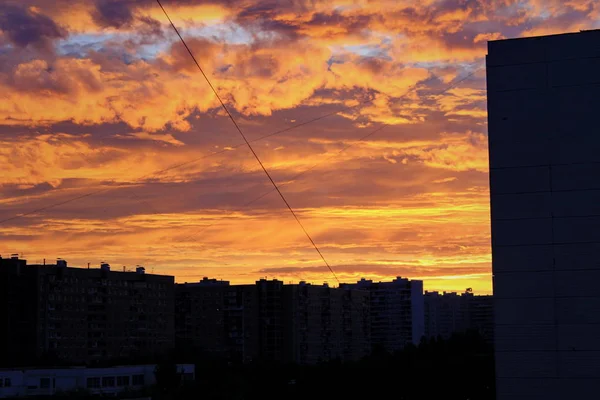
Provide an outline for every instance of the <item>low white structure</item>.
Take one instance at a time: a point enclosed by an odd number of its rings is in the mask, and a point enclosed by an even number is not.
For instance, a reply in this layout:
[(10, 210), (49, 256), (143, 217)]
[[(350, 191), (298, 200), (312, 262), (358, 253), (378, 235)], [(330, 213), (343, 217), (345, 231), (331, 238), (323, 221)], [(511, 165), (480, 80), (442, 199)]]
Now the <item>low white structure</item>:
[[(114, 395), (126, 389), (136, 390), (156, 383), (155, 371), (156, 365), (137, 365), (135, 366), (120, 366), (105, 368), (89, 368), (81, 367), (42, 369), (0, 369), (0, 398), (48, 395), (80, 389), (86, 389), (95, 394)], [(184, 380), (194, 380), (195, 365), (187, 364), (178, 364), (177, 369), (182, 375)]]

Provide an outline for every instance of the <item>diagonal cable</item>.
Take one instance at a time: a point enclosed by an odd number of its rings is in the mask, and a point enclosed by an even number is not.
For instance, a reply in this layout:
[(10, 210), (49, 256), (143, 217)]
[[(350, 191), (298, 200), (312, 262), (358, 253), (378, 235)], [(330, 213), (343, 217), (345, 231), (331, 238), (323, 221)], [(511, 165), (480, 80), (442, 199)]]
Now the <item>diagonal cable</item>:
[[(331, 155), (325, 159), (313, 165), (309, 168), (301, 172), (288, 180), (288, 182), (279, 185), (280, 187), (292, 183), (301, 177), (314, 169), (321, 164), (337, 156), (352, 147), (358, 143), (363, 141), (390, 125), (388, 124), (383, 124), (374, 130), (356, 140), (355, 142), (344, 147), (337, 152)], [(437, 96), (441, 95), (456, 87), (461, 83), (465, 81), (475, 74), (480, 68), (477, 68), (457, 81), (453, 82), (447, 87), (435, 94)], [(275, 191), (275, 189), (271, 189), (250, 201), (226, 214), (225, 217), (229, 216), (258, 201)], [(212, 224), (205, 225), (200, 229), (198, 231), (179, 240), (179, 242), (187, 241), (193, 239), (212, 226), (216, 225), (216, 223), (210, 223)]]
[(156, 0), (174, 30), (201, 73), (220, 103), (223, 109), (226, 113), (250, 150), (264, 172), (287, 207), (315, 249), (338, 283), (339, 285), (340, 282), (337, 276), (310, 235), (288, 202), (267, 170), (243, 132), (239, 126), (207, 76), (178, 30), (170, 18), (167, 12), (159, 0)]
[[(94, 191), (79, 195), (19, 214), (0, 220), (0, 224), (38, 213), (94, 195), (115, 190), (115, 186)], [(246, 144), (244, 142), (230, 147), (230, 149), (225, 149), (210, 153), (197, 158), (174, 164), (163, 169), (142, 176), (137, 180), (144, 180), (181, 167), (192, 164), (204, 159), (233, 150), (234, 150)], [(372, 100), (368, 99), (352, 106), (347, 106), (335, 111), (299, 123), (288, 127), (262, 136), (251, 140), (250, 144), (297, 128), (325, 118), (366, 103)], [(473, 75), (483, 67), (479, 67), (459, 80), (453, 83), (448, 87), (436, 95), (442, 94), (455, 87)], [(411, 91), (400, 97), (403, 97), (413, 91)]]
[[(280, 184), (279, 187), (291, 184), (304, 175), (315, 169), (315, 168), (324, 163), (337, 156), (351, 147), (353, 147), (355, 144), (364, 140), (378, 132), (387, 126), (384, 124), (362, 137), (356, 140), (357, 141), (344, 147), (337, 152), (322, 160), (314, 164), (309, 168), (297, 174), (288, 180), (288, 182)], [(240, 211), (245, 208), (267, 196), (275, 191), (275, 189), (271, 189), (234, 210), (233, 210), (224, 216), (226, 217)], [(209, 228), (217, 224), (217, 222), (202, 226), (200, 230), (178, 241), (187, 241), (196, 237)]]

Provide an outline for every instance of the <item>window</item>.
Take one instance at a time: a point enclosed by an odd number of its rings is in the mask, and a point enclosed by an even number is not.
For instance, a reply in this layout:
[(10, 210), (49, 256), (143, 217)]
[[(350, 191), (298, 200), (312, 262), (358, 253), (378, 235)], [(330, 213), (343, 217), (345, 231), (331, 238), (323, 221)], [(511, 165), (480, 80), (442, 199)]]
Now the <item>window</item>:
[(103, 377), (102, 380), (102, 386), (105, 387), (114, 387), (115, 385), (115, 378), (113, 377)]
[(129, 386), (130, 377), (128, 376), (118, 376), (117, 379), (117, 386), (123, 387), (128, 386)]
[(48, 378), (40, 378), (40, 388), (42, 389), (46, 389), (50, 388), (50, 379)]
[(136, 386), (144, 385), (144, 375), (133, 375), (132, 380), (133, 385)]
[(4, 382), (2, 378), (0, 378), (0, 379), (0, 388), (1, 388), (5, 385), (3, 384)]
[(100, 388), (100, 378), (98, 377), (94, 377), (90, 378), (87, 378), (87, 388)]

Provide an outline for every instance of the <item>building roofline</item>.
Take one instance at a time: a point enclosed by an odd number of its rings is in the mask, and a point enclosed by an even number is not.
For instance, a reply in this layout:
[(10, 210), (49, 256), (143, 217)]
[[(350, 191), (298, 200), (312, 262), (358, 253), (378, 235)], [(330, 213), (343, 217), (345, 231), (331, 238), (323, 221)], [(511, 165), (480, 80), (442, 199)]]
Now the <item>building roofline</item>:
[(507, 38), (503, 39), (489, 40), (488, 43), (493, 43), (498, 42), (509, 41), (533, 39), (540, 39), (550, 37), (560, 36), (577, 35), (584, 33), (595, 32), (600, 32), (600, 28), (596, 29), (581, 30), (577, 32), (569, 32), (550, 34), (521, 37)]

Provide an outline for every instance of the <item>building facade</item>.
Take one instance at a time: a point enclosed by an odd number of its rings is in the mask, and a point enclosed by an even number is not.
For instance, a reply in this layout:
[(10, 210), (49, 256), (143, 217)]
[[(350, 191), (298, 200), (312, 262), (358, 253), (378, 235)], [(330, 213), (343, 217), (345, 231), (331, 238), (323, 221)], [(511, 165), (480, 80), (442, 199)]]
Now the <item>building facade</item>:
[(285, 360), (300, 364), (315, 364), (319, 362), (335, 360), (348, 361), (355, 361), (370, 353), (370, 334), (369, 293), (364, 290), (353, 290), (345, 288), (331, 288), (327, 285), (315, 285), (302, 282), (296, 285), (285, 285), (284, 290), (284, 299), (286, 320), (285, 347), (286, 351)]
[[(62, 393), (72, 392), (78, 390), (85, 390), (94, 395), (109, 396), (114, 396), (122, 392), (138, 390), (156, 383), (155, 369), (157, 365), (132, 365), (106, 368), (53, 368), (49, 369), (39, 368), (33, 369), (29, 368), (23, 369), (0, 369), (0, 398), (8, 398), (42, 396), (52, 396)], [(188, 364), (177, 364), (177, 370), (182, 376), (183, 380), (195, 380), (195, 366)]]
[[(256, 284), (252, 285), (230, 285), (228, 281), (220, 281), (204, 277), (200, 282), (176, 284), (176, 312), (175, 325), (176, 333), (175, 340), (177, 348), (183, 350), (191, 350), (235, 362), (249, 362), (261, 358), (261, 351), (262, 347), (260, 330), (261, 324), (258, 289)], [(272, 326), (262, 327), (262, 331), (269, 331)]]
[(454, 332), (464, 332), (467, 328), (465, 311), (463, 306), (464, 302), (461, 301), (461, 296), (456, 293), (448, 293), (428, 292), (426, 291), (424, 295), (424, 336), (427, 338), (434, 338), (441, 337), (447, 340)]
[(381, 348), (389, 352), (401, 350), (408, 344), (418, 345), (424, 334), (424, 307), (423, 282), (418, 280), (411, 280), (404, 278), (398, 277), (390, 282), (375, 282), (363, 279), (354, 284), (342, 284), (341, 288), (365, 290), (369, 292), (370, 312), (370, 335), (373, 348)]
[(0, 367), (23, 365), (30, 365), (37, 360), (37, 350), (35, 345), (37, 338), (38, 305), (37, 296), (38, 291), (36, 270), (26, 267), (26, 261), (21, 259), (15, 254), (8, 258), (0, 258)]
[[(8, 342), (19, 351), (31, 352), (34, 361), (80, 365), (113, 360), (153, 356), (165, 353), (174, 348), (174, 277), (145, 274), (144, 267), (139, 267), (136, 272), (121, 272), (111, 271), (107, 263), (98, 268), (87, 269), (67, 267), (66, 261), (59, 259), (55, 265), (27, 265), (25, 260), (12, 259), (13, 263), (21, 260), (18, 270), (9, 265), (0, 266), (3, 276), (0, 285), (10, 285), (17, 281), (26, 290), (12, 293), (9, 304), (23, 304), (30, 309), (32, 318), (20, 315), (4, 320), (0, 330), (13, 336), (18, 332), (24, 335), (18, 340)], [(15, 331), (18, 320), (26, 317), (27, 321), (21, 323), (19, 331)]]
[(468, 301), (468, 309), (467, 329), (477, 330), (484, 340), (489, 343), (494, 343), (494, 305), (493, 296), (489, 295), (475, 295), (471, 294), (467, 295)]
[(491, 343), (493, 340), (493, 297), (490, 295), (475, 295), (468, 290), (460, 295), (454, 292), (447, 293), (431, 292), (425, 292), (424, 297), (424, 320), (425, 324), (424, 335), (427, 338), (435, 338), (440, 337), (444, 339), (448, 339), (455, 333), (459, 333), (474, 330), (478, 331), (485, 340)]
[(253, 285), (235, 285), (205, 278), (197, 283), (176, 284), (176, 341), (179, 347), (192, 346), (196, 349), (237, 362), (261, 361), (266, 362), (292, 362), (302, 364), (310, 364), (337, 359), (344, 360), (358, 360), (370, 352), (370, 336), (369, 291), (344, 288), (331, 288), (326, 285), (314, 285), (302, 282), (296, 285), (284, 285), (282, 281), (261, 279)]
[(577, 33), (488, 42), (487, 70), (491, 208), (497, 390), (497, 400), (593, 398), (600, 378), (600, 353), (597, 339), (600, 335), (600, 295), (597, 286), (600, 276), (600, 228), (600, 141), (598, 116), (600, 93), (600, 30)]
[(179, 284), (175, 285), (175, 323), (177, 347), (182, 349), (187, 348), (192, 348), (211, 353), (224, 358), (228, 353), (225, 331), (225, 300), (227, 291), (230, 287), (228, 281), (221, 281), (205, 278), (199, 282)]
[(355, 289), (341, 288), (340, 296), (342, 296), (342, 320), (341, 331), (342, 339), (341, 360), (346, 361), (357, 361), (371, 353), (371, 330), (370, 295), (369, 291)]

